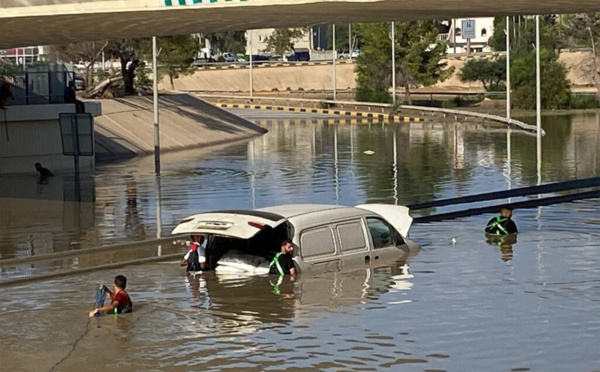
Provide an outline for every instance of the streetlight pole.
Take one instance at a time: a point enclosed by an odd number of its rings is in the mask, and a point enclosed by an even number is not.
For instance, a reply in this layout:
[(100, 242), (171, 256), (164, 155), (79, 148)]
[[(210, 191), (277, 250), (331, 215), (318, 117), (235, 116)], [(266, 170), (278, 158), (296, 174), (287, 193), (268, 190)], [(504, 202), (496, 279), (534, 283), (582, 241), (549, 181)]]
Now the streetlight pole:
[(540, 46), (540, 17), (538, 14), (536, 17), (536, 125), (537, 133), (536, 131), (537, 147), (537, 157), (538, 185), (541, 184), (541, 172), (542, 152), (541, 129), (541, 75)]
[(392, 50), (391, 55), (392, 53), (392, 92), (393, 104), (397, 103), (396, 102), (396, 68), (395, 64), (396, 60), (395, 55), (395, 23), (396, 22), (392, 21), (391, 26), (391, 32)]
[(250, 39), (249, 46), (249, 78), (249, 82), (250, 96), (252, 99), (253, 95), (253, 60), (252, 39), (252, 30), (249, 30), (249, 41)]
[(335, 24), (333, 24), (332, 29), (332, 40), (333, 58), (332, 56), (333, 64), (333, 76), (332, 80), (333, 88), (333, 98), (334, 102), (337, 99), (336, 78), (336, 29)]
[(509, 127), (511, 123), (511, 89), (510, 66), (510, 17), (507, 16), (506, 19), (506, 113), (508, 121)]
[(352, 52), (353, 48), (352, 41), (352, 36), (351, 38), (352, 33), (351, 28), (351, 24), (349, 23), (348, 27), (349, 37), (348, 35), (349, 46), (348, 51), (350, 60), (351, 58), (352, 60)]
[(157, 55), (157, 40), (155, 36), (153, 36), (152, 41), (152, 56), (153, 78), (153, 100), (154, 122), (154, 144), (155, 166), (155, 173), (160, 176), (160, 134), (159, 123), (158, 90), (158, 78)]
[(453, 44), (454, 54), (456, 57), (457, 52), (456, 41), (456, 30), (457, 26), (456, 23), (456, 19), (453, 19), (452, 22), (452, 27), (453, 27), (452, 31), (453, 39)]

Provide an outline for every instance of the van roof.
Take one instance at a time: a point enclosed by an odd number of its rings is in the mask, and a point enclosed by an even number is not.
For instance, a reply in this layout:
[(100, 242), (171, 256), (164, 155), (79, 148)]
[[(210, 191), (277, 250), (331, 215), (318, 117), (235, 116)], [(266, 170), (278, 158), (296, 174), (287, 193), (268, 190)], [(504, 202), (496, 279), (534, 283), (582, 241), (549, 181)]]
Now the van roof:
[(278, 215), (284, 218), (290, 218), (295, 217), (301, 215), (324, 211), (325, 210), (348, 208), (352, 208), (351, 207), (335, 205), (323, 204), (291, 204), (287, 205), (283, 205), (268, 207), (255, 210)]

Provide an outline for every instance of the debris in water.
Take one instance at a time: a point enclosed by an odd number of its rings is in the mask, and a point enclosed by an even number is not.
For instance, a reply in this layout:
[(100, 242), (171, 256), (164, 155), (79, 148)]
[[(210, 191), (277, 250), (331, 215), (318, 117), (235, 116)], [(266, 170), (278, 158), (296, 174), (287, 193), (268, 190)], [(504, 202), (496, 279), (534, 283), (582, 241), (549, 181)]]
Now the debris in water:
[(363, 154), (369, 155), (373, 155), (375, 152), (371, 150), (367, 150), (363, 152), (365, 153)]

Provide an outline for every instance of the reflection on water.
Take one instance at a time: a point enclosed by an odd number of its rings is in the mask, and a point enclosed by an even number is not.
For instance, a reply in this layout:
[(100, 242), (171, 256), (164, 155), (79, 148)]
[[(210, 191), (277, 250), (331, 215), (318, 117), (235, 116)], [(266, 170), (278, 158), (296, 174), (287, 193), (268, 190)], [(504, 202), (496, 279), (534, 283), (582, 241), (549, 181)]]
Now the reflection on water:
[[(0, 298), (0, 358), (9, 370), (47, 370), (64, 359), (56, 370), (78, 371), (92, 364), (118, 370), (280, 370), (284, 367), (311, 370), (585, 370), (599, 369), (600, 358), (595, 347), (600, 322), (595, 314), (600, 297), (598, 199), (527, 210), (516, 210), (514, 217), (520, 228), (518, 242), (486, 242), (482, 229), (490, 216), (475, 216), (451, 221), (413, 226), (410, 236), (424, 248), (410, 263), (410, 272), (401, 264), (287, 280), (275, 287), (265, 278), (219, 278), (213, 273), (189, 280), (173, 262), (128, 267), (2, 289)], [(475, 124), (347, 125), (319, 125), (285, 122), (268, 123), (269, 134), (247, 143), (163, 155), (163, 177), (154, 178), (152, 157), (98, 166), (95, 178), (81, 182), (81, 202), (75, 204), (71, 179), (60, 174), (46, 185), (37, 185), (35, 177), (3, 176), (0, 185), (0, 259), (81, 249), (167, 235), (182, 217), (211, 209), (258, 208), (277, 204), (310, 202), (354, 205), (369, 202), (404, 204), (537, 184), (535, 137), (512, 129), (508, 148), (506, 130)], [(541, 175), (544, 183), (598, 175), (600, 125), (597, 115), (545, 117)], [(85, 310), (93, 303), (93, 287), (121, 272), (128, 276), (136, 311), (129, 316), (87, 319)], [(0, 267), (5, 277), (93, 266), (113, 259), (101, 253), (60, 260), (25, 263), (19, 267)], [(157, 253), (157, 244), (131, 252), (133, 258)], [(158, 245), (165, 254), (179, 251), (178, 246)], [(34, 362), (26, 350), (41, 350)], [(422, 213), (447, 211), (431, 209)]]
[[(336, 367), (344, 366), (342, 360), (354, 359), (386, 344), (399, 351), (400, 345), (394, 346), (392, 338), (375, 330), (365, 331), (365, 325), (339, 320), (340, 315), (351, 321), (363, 312), (396, 311), (409, 303), (412, 276), (407, 274), (408, 266), (376, 267), (341, 273), (337, 272), (308, 277), (300, 276), (294, 283), (287, 277), (281, 285), (281, 294), (274, 294), (268, 279), (253, 277), (219, 280), (213, 272), (202, 277), (188, 278), (175, 265), (155, 264), (127, 270), (136, 311), (130, 315), (116, 317), (111, 315), (92, 319), (90, 325), (82, 312), (93, 302), (93, 284), (117, 273), (111, 271), (55, 281), (43, 285), (47, 293), (37, 290), (21, 293), (18, 288), (8, 288), (0, 293), (0, 302), (3, 306), (0, 321), (11, 326), (3, 332), (0, 351), (6, 370), (28, 369), (47, 370), (62, 359), (77, 337), (81, 337), (76, 348), (84, 352), (89, 351), (91, 360), (111, 360), (115, 370), (141, 370), (158, 369), (179, 370), (233, 369), (256, 370), (272, 367), (279, 370), (284, 362), (289, 367), (309, 367), (314, 358), (322, 359), (322, 363)], [(14, 363), (6, 356), (17, 354), (24, 348), (40, 349), (39, 358)], [(91, 362), (74, 356), (60, 363), (59, 370), (81, 370)], [(36, 309), (44, 310), (46, 316), (34, 327), (29, 326)], [(379, 356), (359, 363), (377, 368)], [(63, 334), (50, 344), (43, 344), (49, 334)], [(333, 334), (337, 342), (329, 344), (324, 337)], [(73, 326), (60, 330), (66, 322), (72, 322)], [(6, 338), (15, 339), (14, 343), (5, 343)], [(27, 334), (27, 339), (17, 337)], [(147, 272), (157, 273), (148, 277)], [(125, 349), (113, 354), (120, 347)]]

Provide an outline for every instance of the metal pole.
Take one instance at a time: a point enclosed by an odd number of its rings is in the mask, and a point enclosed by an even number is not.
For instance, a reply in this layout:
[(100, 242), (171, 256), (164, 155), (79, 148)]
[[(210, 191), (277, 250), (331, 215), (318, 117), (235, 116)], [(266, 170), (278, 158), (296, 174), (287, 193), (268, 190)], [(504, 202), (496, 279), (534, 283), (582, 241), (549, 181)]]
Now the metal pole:
[(250, 41), (249, 46), (250, 44), (249, 58), (250, 67), (249, 65), (250, 72), (249, 76), (250, 82), (250, 97), (253, 97), (253, 59), (252, 40), (252, 30), (250, 30), (249, 33), (249, 37)]
[(452, 24), (453, 30), (452, 28), (453, 38), (453, 42), (454, 54), (455, 56), (457, 52), (456, 41), (456, 19), (454, 19), (452, 20)]
[(396, 102), (396, 70), (395, 61), (396, 63), (395, 54), (395, 22), (392, 21), (391, 26), (391, 31), (392, 53), (391, 51), (392, 57), (392, 94), (393, 104), (397, 103)]
[(509, 121), (509, 125), (510, 127), (511, 113), (511, 90), (510, 67), (510, 17), (507, 16), (506, 19), (506, 114)]
[(541, 72), (540, 49), (540, 17), (538, 14), (536, 17), (536, 124), (537, 130), (536, 134), (537, 140), (537, 155), (538, 185), (541, 184), (541, 169), (542, 153), (541, 130)]
[(335, 24), (333, 24), (332, 29), (333, 30), (332, 35), (333, 38), (332, 43), (333, 54), (332, 58), (333, 62), (333, 76), (332, 80), (333, 88), (333, 100), (337, 99), (336, 78), (336, 33)]
[(393, 166), (394, 180), (393, 184), (394, 192), (394, 204), (398, 206), (398, 173), (397, 158), (398, 160), (397, 151), (397, 127), (395, 127), (393, 137)]
[(348, 52), (349, 54), (349, 58), (352, 59), (352, 53), (353, 49), (352, 36), (351, 38), (352, 33), (351, 28), (351, 24), (349, 24), (349, 34), (348, 38), (349, 44)]
[(154, 143), (155, 165), (155, 173), (160, 176), (160, 135), (159, 124), (158, 91), (158, 83), (157, 50), (157, 40), (155, 36), (152, 39), (152, 50), (153, 76), (153, 99), (154, 121)]
[[(156, 238), (159, 239), (162, 237), (162, 204), (161, 202), (162, 198), (161, 185), (161, 181), (159, 176), (155, 177), (156, 195), (156, 219), (157, 229)], [(160, 245), (159, 250), (158, 256), (161, 256), (162, 247)]]
[(335, 181), (336, 204), (337, 206), (339, 203), (339, 177), (338, 156), (338, 138), (337, 134), (338, 130), (338, 125), (334, 125), (334, 159)]
[(76, 182), (80, 175), (80, 168), (79, 157), (80, 153), (79, 148), (79, 139), (77, 123), (78, 118), (76, 114), (71, 117), (71, 130), (72, 140), (73, 154), (75, 173)]

